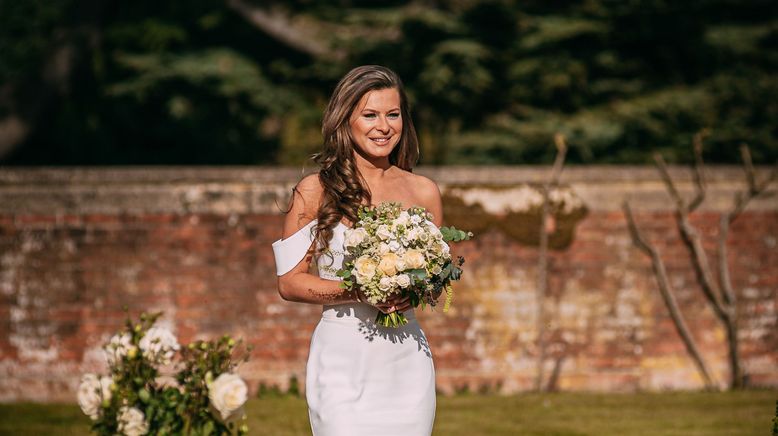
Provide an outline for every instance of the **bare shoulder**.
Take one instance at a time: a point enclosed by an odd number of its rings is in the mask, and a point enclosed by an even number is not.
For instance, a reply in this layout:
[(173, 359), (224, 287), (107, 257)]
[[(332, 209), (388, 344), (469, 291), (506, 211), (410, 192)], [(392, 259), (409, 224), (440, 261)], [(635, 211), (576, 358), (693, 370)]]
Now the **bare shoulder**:
[(416, 195), (421, 206), (425, 207), (433, 216), (433, 222), (439, 226), (442, 224), (443, 217), (442, 202), (440, 190), (436, 182), (424, 176), (413, 174), (412, 186), (414, 186)]
[(285, 219), (283, 235), (286, 237), (292, 234), (297, 230), (316, 218), (323, 190), (317, 173), (306, 176), (300, 180), (293, 190), (289, 208)]

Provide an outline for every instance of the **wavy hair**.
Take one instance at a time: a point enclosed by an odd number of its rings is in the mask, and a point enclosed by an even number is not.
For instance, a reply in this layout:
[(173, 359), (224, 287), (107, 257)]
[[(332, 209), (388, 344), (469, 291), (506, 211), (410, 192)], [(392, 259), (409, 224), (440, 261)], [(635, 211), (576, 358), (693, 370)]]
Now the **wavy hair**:
[(367, 184), (357, 168), (355, 156), (355, 143), (351, 133), (350, 118), (361, 98), (369, 91), (394, 88), (399, 92), (402, 124), (401, 137), (389, 157), (390, 163), (409, 172), (417, 162), (419, 154), (418, 138), (410, 114), (409, 104), (401, 80), (395, 72), (386, 67), (375, 65), (365, 65), (353, 69), (342, 78), (335, 88), (323, 115), (322, 125), (323, 145), (322, 151), (314, 155), (313, 159), (320, 167), (318, 177), (323, 191), (317, 214), (317, 222), (315, 230), (316, 254), (320, 254), (327, 246), (338, 223), (345, 217), (352, 222), (358, 221), (357, 213), (360, 205), (370, 204), (371, 195)]

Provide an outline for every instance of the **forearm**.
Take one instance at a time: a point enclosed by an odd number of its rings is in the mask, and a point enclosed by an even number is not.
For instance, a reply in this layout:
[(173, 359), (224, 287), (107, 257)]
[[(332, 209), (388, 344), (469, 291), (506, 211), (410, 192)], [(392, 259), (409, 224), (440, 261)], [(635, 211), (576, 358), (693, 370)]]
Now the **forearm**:
[(354, 291), (342, 289), (340, 286), (340, 281), (323, 279), (308, 273), (300, 273), (292, 273), (288, 276), (279, 277), (278, 282), (279, 293), (284, 300), (303, 303), (328, 305), (355, 302), (357, 301), (357, 297)]

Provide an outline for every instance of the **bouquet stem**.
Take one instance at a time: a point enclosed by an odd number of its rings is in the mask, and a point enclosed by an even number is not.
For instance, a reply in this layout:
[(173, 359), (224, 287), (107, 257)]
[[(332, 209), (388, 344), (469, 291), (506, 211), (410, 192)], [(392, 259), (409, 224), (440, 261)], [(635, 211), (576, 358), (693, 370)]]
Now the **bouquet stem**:
[(379, 311), (377, 315), (375, 320), (376, 324), (381, 325), (385, 327), (389, 327), (396, 328), (407, 324), (408, 322), (407, 318), (401, 313), (397, 312), (393, 312), (389, 314), (384, 313)]

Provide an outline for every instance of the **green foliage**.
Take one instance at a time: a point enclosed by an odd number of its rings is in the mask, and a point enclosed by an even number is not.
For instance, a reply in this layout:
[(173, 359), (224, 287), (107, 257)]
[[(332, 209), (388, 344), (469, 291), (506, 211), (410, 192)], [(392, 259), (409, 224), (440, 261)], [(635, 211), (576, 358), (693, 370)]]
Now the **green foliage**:
[[(17, 115), (30, 126), (30, 133), (14, 152), (0, 157), (5, 164), (268, 164), (302, 165), (320, 146), (321, 113), (337, 80), (356, 64), (384, 64), (398, 71), (407, 86), (422, 147), (422, 164), (458, 164), (549, 163), (553, 158), (552, 134), (560, 131), (568, 136), (569, 163), (645, 163), (655, 151), (662, 151), (671, 162), (690, 162), (689, 139), (700, 128), (710, 128), (708, 155), (712, 163), (732, 163), (739, 143), (748, 142), (757, 161), (768, 162), (778, 160), (778, 140), (773, 121), (778, 117), (778, 55), (774, 8), (768, 0), (677, 2), (655, 0), (564, 2), (493, 0), (422, 3), (403, 1), (375, 4), (353, 1), (244, 2), (285, 20), (281, 34), (258, 27), (224, 2), (190, 1), (153, 2), (144, 0), (112, 8), (101, 3), (46, 2), (0, 2), (0, 116)], [(305, 43), (327, 48), (323, 55), (305, 51)]]
[[(217, 340), (194, 342), (180, 350), (180, 360), (172, 359), (180, 346), (169, 331), (154, 326), (161, 313), (147, 314), (143, 313), (138, 323), (127, 318), (124, 329), (118, 332), (105, 347), (109, 365), (109, 375), (102, 377), (99, 383), (93, 374), (85, 375), (79, 388), (78, 400), (84, 412), (92, 418), (91, 430), (101, 436), (122, 433), (121, 426), (128, 422), (123, 410), (132, 409), (140, 416), (135, 422), (143, 426), (149, 434), (221, 435), (246, 434), (248, 430), (244, 422), (241, 426), (234, 418), (223, 419), (209, 397), (216, 376), (232, 374), (240, 362), (248, 359), (250, 347), (242, 349), (242, 341), (236, 341), (226, 335)], [(163, 367), (173, 364), (174, 372), (163, 372)], [(238, 411), (232, 411), (233, 415), (240, 419)], [(171, 381), (163, 381), (166, 376)]]

